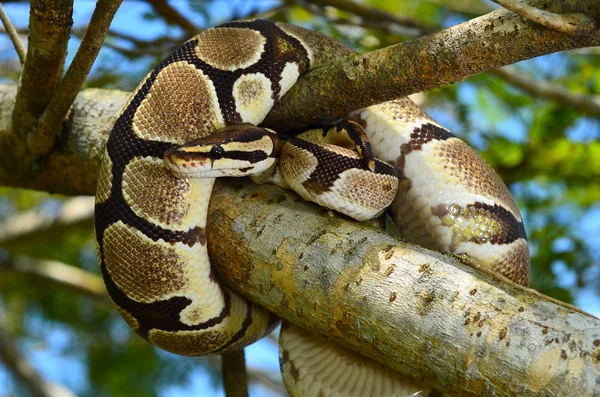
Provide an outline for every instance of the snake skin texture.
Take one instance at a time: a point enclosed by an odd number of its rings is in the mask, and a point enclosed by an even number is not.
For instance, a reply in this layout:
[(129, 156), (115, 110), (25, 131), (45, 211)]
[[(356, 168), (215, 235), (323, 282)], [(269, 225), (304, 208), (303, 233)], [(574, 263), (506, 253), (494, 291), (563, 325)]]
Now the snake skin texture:
[[(275, 102), (282, 97), (303, 73), (351, 53), (347, 47), (321, 34), (283, 23), (259, 20), (230, 23), (199, 33), (170, 54), (143, 79), (121, 113), (110, 135), (101, 163), (96, 195), (95, 222), (98, 255), (105, 285), (121, 316), (138, 334), (160, 348), (180, 355), (204, 355), (239, 349), (266, 335), (277, 323), (279, 319), (218, 283), (211, 270), (207, 249), (206, 218), (214, 178), (177, 178), (165, 165), (165, 152), (200, 138), (217, 137), (216, 131), (245, 123), (260, 124)], [(522, 219), (510, 194), (495, 172), (468, 146), (442, 127), (406, 98), (355, 111), (348, 117), (366, 131), (374, 156), (382, 161), (366, 164), (355, 151), (301, 140), (290, 142), (280, 156), (296, 159), (280, 163), (281, 172), (288, 175), (300, 195), (363, 220), (382, 213), (382, 203), (394, 200), (389, 208), (400, 233), (411, 241), (439, 251), (465, 255), (473, 265), (526, 285), (529, 280), (529, 253)], [(281, 365), (286, 385), (292, 396), (410, 396), (420, 390), (422, 396), (428, 395), (429, 389), (355, 353), (335, 347), (288, 324), (282, 332)], [(373, 170), (379, 175), (376, 183), (392, 194), (388, 199), (363, 188)], [(326, 371), (308, 367), (312, 357), (320, 356), (334, 366)], [(350, 199), (343, 203), (329, 195), (333, 190)], [(354, 370), (352, 379), (334, 367)], [(368, 216), (357, 215), (358, 208), (369, 208)], [(333, 160), (330, 153), (342, 156), (343, 161)], [(396, 170), (386, 171), (389, 163)]]

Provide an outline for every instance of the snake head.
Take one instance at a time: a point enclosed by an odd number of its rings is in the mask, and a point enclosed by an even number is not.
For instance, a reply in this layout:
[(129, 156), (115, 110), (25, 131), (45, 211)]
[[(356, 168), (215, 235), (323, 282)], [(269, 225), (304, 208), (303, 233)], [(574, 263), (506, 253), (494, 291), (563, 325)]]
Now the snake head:
[(195, 140), (183, 145), (171, 147), (165, 152), (163, 157), (165, 166), (178, 178), (212, 178), (226, 176), (244, 176), (256, 174), (267, 170), (275, 165), (280, 145), (276, 133), (271, 130), (254, 126), (248, 123), (241, 123), (218, 130), (206, 137)]

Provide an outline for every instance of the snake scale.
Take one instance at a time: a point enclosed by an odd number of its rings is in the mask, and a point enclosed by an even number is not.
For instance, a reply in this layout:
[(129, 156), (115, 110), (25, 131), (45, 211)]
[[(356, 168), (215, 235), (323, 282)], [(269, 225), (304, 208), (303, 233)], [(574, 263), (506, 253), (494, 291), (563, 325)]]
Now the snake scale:
[[(499, 177), (471, 148), (425, 114), (408, 99), (400, 99), (356, 111), (330, 131), (312, 130), (284, 144), (273, 131), (255, 127), (303, 73), (349, 53), (348, 48), (328, 37), (293, 25), (261, 20), (232, 22), (200, 33), (171, 53), (145, 77), (129, 100), (114, 125), (102, 159), (96, 193), (95, 224), (101, 272), (108, 291), (122, 317), (140, 335), (158, 347), (177, 354), (196, 355), (224, 352), (244, 347), (270, 332), (278, 318), (219, 284), (210, 269), (206, 230), (207, 209), (215, 177), (254, 175), (259, 181), (272, 174), (280, 155), (278, 171), (289, 178), (279, 184), (292, 186), (301, 196), (339, 210), (354, 217), (363, 220), (381, 213), (388, 205), (399, 232), (406, 238), (431, 249), (467, 256), (475, 266), (527, 285), (529, 277), (529, 254), (523, 222), (514, 201)], [(281, 364), (289, 394), (300, 396), (335, 395), (408, 396), (424, 388), (381, 365), (332, 345), (291, 325), (285, 325), (281, 337)], [(384, 192), (369, 190), (375, 184), (384, 186)], [(330, 145), (343, 141), (350, 150)]]

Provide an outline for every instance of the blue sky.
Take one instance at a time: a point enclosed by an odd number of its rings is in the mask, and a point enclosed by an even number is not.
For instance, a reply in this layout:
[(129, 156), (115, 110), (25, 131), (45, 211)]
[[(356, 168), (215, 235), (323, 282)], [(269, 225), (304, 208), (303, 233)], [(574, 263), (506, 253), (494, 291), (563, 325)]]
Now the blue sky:
[[(68, 348), (76, 336), (59, 324), (50, 324), (34, 317), (29, 320), (28, 329), (43, 329), (46, 335), (40, 343), (22, 342), (20, 346), (35, 366), (48, 378), (62, 383), (75, 390), (80, 389), (85, 385), (86, 377), (85, 357), (77, 357)], [(124, 1), (113, 23), (120, 32), (128, 33), (147, 40), (167, 35), (178, 37), (184, 33), (178, 28), (165, 26), (162, 22), (145, 20), (141, 15), (150, 9), (147, 3), (138, 1)], [(213, 383), (202, 367), (198, 366), (190, 375), (188, 383), (182, 386), (168, 388), (160, 392), (161, 397), (200, 396), (205, 395), (210, 390), (210, 395), (223, 396), (222, 392), (213, 394)], [(247, 348), (248, 366), (278, 371), (278, 361), (277, 352), (271, 340), (263, 340)], [(115, 64), (115, 60), (123, 60), (111, 50), (106, 48), (101, 51), (96, 67), (110, 65), (125, 70), (129, 73), (137, 68), (147, 68), (146, 62)], [(581, 291), (577, 297), (577, 304), (584, 310), (600, 317), (600, 300), (595, 291), (588, 289)], [(9, 3), (4, 5), (6, 11), (13, 22), (20, 27), (26, 27), (28, 18), (28, 3)], [(600, 237), (600, 209), (596, 208), (591, 210), (580, 226), (583, 235)], [(77, 0), (75, 4), (74, 16), (75, 26), (80, 26), (89, 20), (96, 1), (86, 0)], [(506, 117), (501, 128), (511, 140), (518, 141), (525, 139), (526, 133), (521, 124), (517, 123), (514, 118)], [(214, 20), (208, 22), (212, 24), (228, 17), (230, 1), (218, 1), (211, 5), (210, 14)], [(10, 376), (0, 366), (0, 397), (8, 397), (14, 388)], [(561, 281), (566, 287), (576, 282), (575, 275), (564, 266), (557, 262), (554, 271), (561, 276)], [(465, 102), (476, 106), (475, 89), (473, 85), (467, 83), (460, 86), (459, 93)], [(0, 38), (0, 58), (12, 57), (13, 47), (3, 34)], [(585, 140), (590, 128), (583, 119), (582, 124), (570, 131), (573, 137)], [(439, 110), (433, 110), (431, 114), (442, 123), (452, 128), (455, 123), (450, 116)], [(186, 1), (175, 1), (171, 3), (187, 15), (191, 14)], [(251, 395), (256, 397), (269, 396), (269, 392), (259, 388), (252, 388)], [(79, 40), (71, 40), (69, 47), (69, 61), (76, 51)], [(266, 1), (260, 5), (267, 8), (276, 2)], [(558, 241), (557, 245), (563, 244), (568, 248), (569, 241)], [(205, 23), (200, 16), (197, 25), (201, 26)], [(481, 130), (486, 128), (485, 121), (481, 121)], [(548, 63), (542, 59), (534, 62)]]

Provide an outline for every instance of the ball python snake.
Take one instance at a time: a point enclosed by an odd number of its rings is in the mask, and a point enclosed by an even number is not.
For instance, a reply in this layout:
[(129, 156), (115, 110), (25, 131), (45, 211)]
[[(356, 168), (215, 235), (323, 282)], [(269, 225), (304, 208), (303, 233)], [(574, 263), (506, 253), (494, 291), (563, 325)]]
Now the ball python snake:
[[(529, 283), (529, 255), (524, 226), (513, 199), (499, 177), (471, 148), (425, 114), (408, 99), (400, 99), (349, 113), (349, 121), (327, 133), (311, 132), (304, 133), (324, 141), (345, 141), (354, 152), (303, 140), (282, 144), (274, 131), (257, 128), (276, 101), (281, 98), (302, 74), (350, 53), (349, 49), (329, 37), (292, 25), (261, 20), (232, 22), (200, 33), (172, 52), (144, 78), (121, 112), (110, 135), (101, 162), (96, 192), (95, 225), (101, 272), (108, 291), (122, 317), (139, 335), (162, 349), (181, 355), (220, 353), (238, 349), (261, 338), (275, 326), (278, 318), (217, 283), (210, 267), (205, 230), (208, 204), (216, 175), (255, 175), (260, 182), (274, 169), (278, 153), (293, 157), (288, 170), (304, 198), (310, 195), (301, 189), (312, 190), (325, 206), (333, 189), (354, 197), (346, 212), (353, 217), (356, 201), (363, 207), (384, 199), (362, 188), (364, 173), (377, 173), (387, 163), (394, 166), (400, 183), (390, 210), (400, 233), (408, 239), (429, 248), (467, 256), (478, 267), (507, 277), (520, 284)], [(281, 363), (285, 382), (292, 395), (410, 395), (423, 386), (412, 384), (393, 371), (350, 352), (329, 345), (292, 325), (283, 329)], [(329, 360), (343, 356), (355, 375), (319, 376), (323, 369), (308, 369), (311, 359), (324, 356)], [(384, 185), (390, 191), (390, 171), (383, 171)], [(382, 211), (374, 204), (367, 219)], [(366, 132), (370, 145), (361, 142)], [(354, 188), (344, 188), (354, 178)], [(348, 132), (356, 127), (360, 134)], [(381, 160), (376, 167), (373, 156)], [(286, 168), (282, 158), (279, 169)]]

